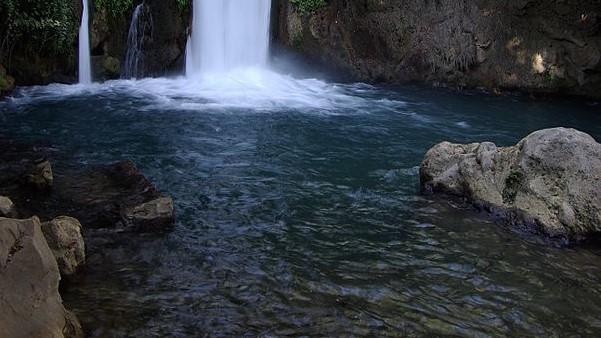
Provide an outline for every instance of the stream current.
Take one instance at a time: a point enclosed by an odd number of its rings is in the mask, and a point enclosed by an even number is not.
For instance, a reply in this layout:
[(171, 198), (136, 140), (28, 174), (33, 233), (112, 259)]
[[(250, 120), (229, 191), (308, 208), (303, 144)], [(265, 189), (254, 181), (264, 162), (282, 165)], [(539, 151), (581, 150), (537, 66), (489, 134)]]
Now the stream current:
[(601, 110), (600, 105), (459, 92), (421, 87), (386, 87), (357, 84), (330, 84), (312, 79), (302, 80), (258, 69), (246, 69), (219, 76), (167, 79), (120, 80), (86, 86), (54, 85), (19, 89), (13, 98), (0, 102), (0, 133), (22, 142), (46, 144), (64, 160), (53, 164), (56, 171), (131, 159), (162, 193), (174, 198), (177, 221), (173, 230), (163, 234), (132, 234), (88, 231), (88, 271), (81, 283), (70, 286), (63, 296), (67, 307), (77, 314), (91, 337), (279, 336), (365, 336), (396, 337), (432, 335), (453, 335), (469, 337), (514, 336), (597, 336), (601, 334), (601, 256), (593, 249), (560, 247), (495, 224), (488, 216), (458, 202), (420, 196), (418, 166), (425, 152), (439, 141), (464, 142), (492, 141), (501, 146), (513, 145), (529, 133), (545, 127), (574, 127), (601, 139)]

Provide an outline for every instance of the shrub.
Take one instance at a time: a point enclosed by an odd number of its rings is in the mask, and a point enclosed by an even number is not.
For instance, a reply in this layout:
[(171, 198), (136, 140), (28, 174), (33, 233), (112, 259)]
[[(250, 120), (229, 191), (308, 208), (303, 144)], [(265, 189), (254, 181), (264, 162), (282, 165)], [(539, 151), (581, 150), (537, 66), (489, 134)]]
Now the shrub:
[(3, 13), (0, 25), (0, 31), (2, 42), (0, 49), (0, 57), (5, 58), (10, 50), (18, 43), (24, 44), (25, 49), (32, 49), (40, 53), (46, 53), (54, 55), (63, 54), (71, 48), (77, 35), (79, 25), (74, 15), (74, 10), (67, 0), (49, 0), (45, 1), (33, 0), (2, 0), (0, 4), (0, 13)]
[(326, 0), (291, 0), (291, 3), (295, 5), (299, 10), (302, 13), (307, 13), (309, 12), (314, 13), (317, 9), (326, 5)]

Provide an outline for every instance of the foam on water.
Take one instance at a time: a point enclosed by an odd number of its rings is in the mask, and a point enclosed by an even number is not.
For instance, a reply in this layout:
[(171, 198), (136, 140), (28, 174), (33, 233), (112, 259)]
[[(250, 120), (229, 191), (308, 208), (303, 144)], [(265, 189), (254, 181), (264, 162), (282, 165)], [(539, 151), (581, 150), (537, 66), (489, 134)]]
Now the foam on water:
[[(12, 101), (23, 104), (31, 101), (46, 100), (53, 101), (75, 96), (102, 95), (116, 94), (125, 97), (141, 98), (163, 110), (178, 109), (202, 111), (211, 108), (243, 108), (253, 110), (278, 110), (285, 108), (334, 114), (343, 109), (366, 113), (367, 107), (374, 103), (365, 93), (371, 87), (364, 84), (331, 84), (314, 78), (299, 79), (286, 75), (279, 74), (263, 68), (254, 67), (252, 68), (240, 68), (218, 74), (212, 73), (192, 77), (131, 79), (125, 80), (114, 80), (85, 86), (56, 84), (19, 88)], [(402, 106), (404, 102), (388, 100), (378, 104), (394, 109)]]

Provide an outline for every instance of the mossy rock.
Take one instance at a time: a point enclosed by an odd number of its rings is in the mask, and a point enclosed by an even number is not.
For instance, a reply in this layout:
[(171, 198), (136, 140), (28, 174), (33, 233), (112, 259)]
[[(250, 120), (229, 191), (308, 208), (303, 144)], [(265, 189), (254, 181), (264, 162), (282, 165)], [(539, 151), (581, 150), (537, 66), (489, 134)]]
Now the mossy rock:
[(12, 91), (14, 88), (15, 79), (12, 76), (8, 75), (0, 75), (0, 93), (4, 93)]
[(104, 58), (102, 66), (103, 72), (106, 77), (113, 79), (119, 78), (120, 76), (120, 62), (117, 58), (108, 56), (109, 57)]

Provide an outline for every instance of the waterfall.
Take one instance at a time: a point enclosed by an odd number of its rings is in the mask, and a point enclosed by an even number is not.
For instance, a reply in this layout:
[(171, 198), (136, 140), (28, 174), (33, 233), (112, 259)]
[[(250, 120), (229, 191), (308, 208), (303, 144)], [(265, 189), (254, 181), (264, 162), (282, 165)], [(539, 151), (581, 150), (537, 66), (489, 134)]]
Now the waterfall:
[(211, 73), (228, 71), (236, 68), (262, 66), (267, 63), (269, 40), (269, 27), (271, 0), (193, 0), (193, 20), (191, 32), (186, 49), (186, 76), (191, 76), (203, 73)]
[(89, 28), (88, 29), (89, 23), (88, 0), (82, 0), (83, 5), (83, 9), (81, 23), (79, 33), (79, 84), (90, 84), (92, 83), (90, 55)]
[(136, 7), (133, 13), (128, 35), (127, 50), (122, 72), (122, 78), (138, 78), (144, 76), (144, 58), (143, 47), (152, 37), (152, 15), (143, 2)]

